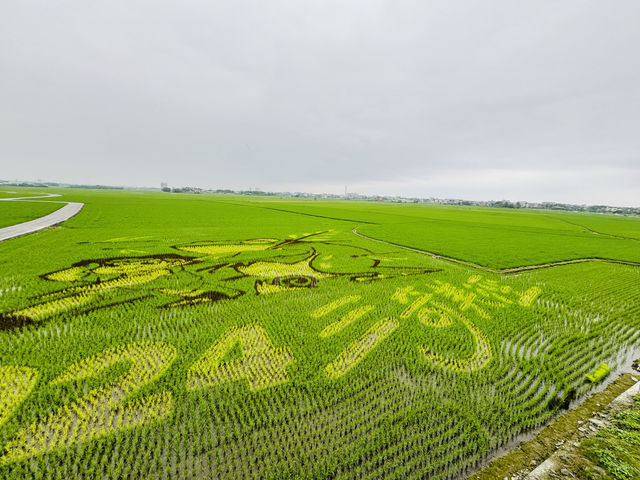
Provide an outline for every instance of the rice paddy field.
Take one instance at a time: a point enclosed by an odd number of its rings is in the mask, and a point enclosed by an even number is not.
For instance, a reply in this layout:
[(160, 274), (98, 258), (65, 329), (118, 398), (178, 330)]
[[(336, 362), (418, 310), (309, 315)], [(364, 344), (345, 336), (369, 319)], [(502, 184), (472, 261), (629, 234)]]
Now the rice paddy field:
[[(65, 201), (86, 203), (81, 212), (61, 225), (0, 243), (0, 478), (172, 479), (176, 478), (457, 479), (470, 475), (498, 450), (549, 421), (572, 401), (603, 387), (616, 371), (640, 356), (640, 219), (561, 212), (229, 196), (51, 189)], [(34, 203), (0, 202), (0, 225), (50, 212)]]

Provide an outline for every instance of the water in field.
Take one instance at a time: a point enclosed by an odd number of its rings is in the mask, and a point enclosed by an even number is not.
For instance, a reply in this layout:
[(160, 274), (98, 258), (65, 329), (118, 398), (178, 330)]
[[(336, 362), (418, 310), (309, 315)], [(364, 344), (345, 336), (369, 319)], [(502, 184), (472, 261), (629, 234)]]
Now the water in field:
[[(400, 227), (395, 215), (440, 215), (440, 211), (398, 210), (354, 203), (315, 205), (198, 197), (175, 201), (150, 195), (124, 196), (121, 204), (110, 194), (84, 194), (80, 199), (103, 217), (77, 216), (72, 228), (54, 230), (0, 245), (4, 263), (0, 278), (0, 362), (37, 371), (37, 382), (11, 374), (27, 394), (15, 396), (0, 433), (3, 455), (0, 476), (62, 478), (97, 475), (110, 478), (263, 478), (302, 474), (315, 478), (457, 478), (524, 439), (551, 420), (565, 402), (573, 408), (588, 395), (603, 388), (640, 355), (638, 269), (627, 265), (592, 262), (502, 275), (353, 235), (356, 225)], [(584, 376), (606, 361), (613, 371), (600, 385), (590, 385)], [(506, 267), (524, 252), (506, 249), (492, 260)], [(167, 214), (182, 221), (167, 224)]]

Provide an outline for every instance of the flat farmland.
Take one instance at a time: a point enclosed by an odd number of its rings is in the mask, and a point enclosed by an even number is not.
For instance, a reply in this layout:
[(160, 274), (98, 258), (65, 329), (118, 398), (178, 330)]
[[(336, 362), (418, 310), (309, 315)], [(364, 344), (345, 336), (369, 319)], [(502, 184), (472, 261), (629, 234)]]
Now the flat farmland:
[[(0, 243), (0, 478), (234, 478), (455, 479), (470, 475), (498, 450), (553, 419), (569, 403), (601, 388), (640, 353), (640, 218), (538, 211), (227, 196), (51, 189), (66, 202), (84, 202), (83, 211), (57, 227)], [(603, 362), (611, 372), (604, 380), (593, 376)], [(0, 202), (5, 209), (27, 203)]]

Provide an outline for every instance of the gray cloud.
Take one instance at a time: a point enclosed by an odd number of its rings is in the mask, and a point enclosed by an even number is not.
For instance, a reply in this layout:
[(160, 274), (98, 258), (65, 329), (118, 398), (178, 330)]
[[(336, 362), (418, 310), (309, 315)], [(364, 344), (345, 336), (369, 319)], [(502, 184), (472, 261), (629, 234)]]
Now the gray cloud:
[(88, 2), (9, 1), (0, 6), (0, 178), (44, 178), (78, 182), (153, 185), (165, 182), (214, 187), (280, 189), (341, 192), (347, 183), (352, 191), (481, 199), (548, 200), (640, 206), (640, 62), (638, 58), (640, 5), (635, 0), (599, 1), (457, 1), (161, 2)]

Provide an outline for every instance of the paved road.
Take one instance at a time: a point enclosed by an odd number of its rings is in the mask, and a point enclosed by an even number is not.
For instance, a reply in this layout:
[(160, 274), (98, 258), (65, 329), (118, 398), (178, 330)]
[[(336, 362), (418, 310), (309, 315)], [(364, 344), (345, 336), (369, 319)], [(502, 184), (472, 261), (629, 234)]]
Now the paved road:
[[(52, 203), (58, 203), (65, 204), (61, 208), (48, 215), (29, 221), (7, 227), (0, 228), (0, 241), (2, 241), (28, 234), (56, 225), (65, 221), (77, 214), (83, 208), (84, 204), (75, 202), (49, 202)], [(31, 201), (35, 199), (48, 198), (61, 196), (57, 194), (48, 194), (50, 195), (26, 197), (8, 198), (0, 199), (0, 201)]]

